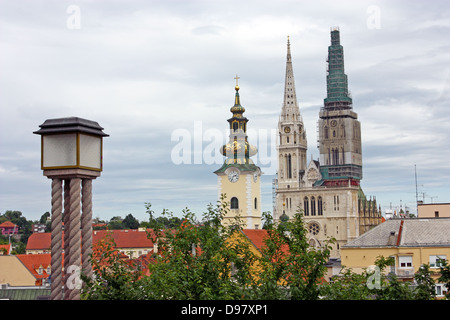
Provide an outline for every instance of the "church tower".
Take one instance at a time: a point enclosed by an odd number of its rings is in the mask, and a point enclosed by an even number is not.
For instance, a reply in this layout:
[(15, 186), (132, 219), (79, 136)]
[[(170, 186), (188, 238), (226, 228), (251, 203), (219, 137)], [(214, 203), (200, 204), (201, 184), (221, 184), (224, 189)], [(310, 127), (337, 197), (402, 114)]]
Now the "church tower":
[(328, 48), (327, 91), (327, 96), (324, 100), (324, 105), (319, 114), (318, 128), (319, 136), (320, 167), (322, 176), (326, 184), (333, 184), (348, 183), (349, 179), (357, 186), (362, 178), (361, 128), (356, 114), (353, 110), (352, 105), (352, 99), (348, 90), (348, 85), (347, 76), (344, 71), (344, 61), (343, 48), (340, 42), (340, 38), (339, 29), (335, 28), (331, 32), (331, 44)]
[[(283, 191), (288, 191), (301, 187), (301, 180), (305, 172), (306, 168), (307, 159), (306, 155), (307, 151), (307, 144), (306, 133), (297, 100), (295, 86), (289, 37), (288, 36), (285, 79), (284, 96), (282, 108), (278, 123), (278, 139), (277, 143), (278, 157), (278, 183), (277, 208), (281, 209), (281, 201), (286, 207), (287, 196)], [(276, 212), (280, 217), (283, 212)], [(290, 203), (287, 202), (288, 208)]]
[(302, 120), (296, 100), (289, 39), (286, 69), (284, 101), (278, 124), (279, 138), (277, 148), (279, 161), (274, 216), (274, 221), (284, 221), (293, 217), (299, 208), (303, 214), (303, 218), (307, 231), (307, 239), (310, 246), (315, 247), (323, 246), (330, 237), (336, 240), (331, 249), (330, 258), (340, 258), (340, 247), (381, 222), (381, 211), (376, 209), (376, 200), (367, 200), (360, 186), (362, 175), (361, 133), (360, 123), (352, 107), (352, 99), (348, 90), (347, 76), (344, 71), (344, 58), (338, 29), (331, 29), (331, 44), (328, 48), (327, 95), (319, 112), (318, 131), (319, 161), (313, 159), (306, 165), (307, 142)]
[(251, 229), (258, 229), (262, 227), (261, 220), (261, 191), (260, 183), (261, 171), (259, 167), (254, 164), (250, 157), (254, 156), (257, 152), (257, 148), (248, 143), (247, 134), (247, 125), (248, 119), (243, 116), (245, 109), (240, 103), (239, 89), (238, 82), (239, 77), (236, 76), (235, 97), (235, 102), (233, 107), (231, 107), (232, 117), (228, 120), (230, 129), (229, 142), (221, 148), (221, 152), (226, 158), (224, 163), (221, 168), (214, 172), (218, 177), (219, 199), (222, 194), (226, 194), (226, 201), (230, 203), (229, 212), (224, 218), (224, 224), (231, 224), (236, 222), (235, 219), (238, 215), (244, 228)]

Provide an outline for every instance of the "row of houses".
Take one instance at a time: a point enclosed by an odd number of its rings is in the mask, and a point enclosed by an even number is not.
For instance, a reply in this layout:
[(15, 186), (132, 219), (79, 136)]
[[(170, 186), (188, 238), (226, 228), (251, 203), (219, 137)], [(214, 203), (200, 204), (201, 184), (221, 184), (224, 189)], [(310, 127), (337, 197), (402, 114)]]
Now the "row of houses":
[[(354, 240), (349, 242), (341, 248), (341, 259), (331, 259), (327, 265), (328, 269), (325, 280), (330, 280), (332, 276), (339, 274), (342, 268), (350, 268), (355, 272), (359, 272), (374, 265), (375, 260), (380, 256), (394, 258), (395, 262), (386, 272), (395, 273), (399, 279), (406, 281), (413, 281), (414, 275), (423, 264), (430, 264), (431, 270), (439, 272), (439, 259), (448, 259), (450, 255), (450, 218), (418, 218), (416, 219), (390, 219), (373, 228)], [(0, 285), (13, 287), (18, 286), (45, 286), (51, 274), (50, 255), (51, 233), (35, 233), (30, 236), (26, 248), (26, 254), (18, 255), (9, 255), (10, 247), (3, 250), (6, 254), (0, 255)], [(93, 241), (94, 245), (109, 235), (114, 241), (117, 250), (121, 252), (124, 258), (131, 259), (142, 259), (147, 262), (149, 257), (158, 251), (157, 245), (147, 235), (148, 230), (142, 229), (135, 230), (93, 230)], [(259, 254), (264, 244), (264, 239), (267, 235), (266, 230), (244, 229), (242, 232), (255, 254)], [(443, 284), (436, 283), (436, 292), (438, 296), (442, 296), (446, 293), (447, 289)], [(438, 279), (438, 273), (434, 278)]]
[[(388, 273), (393, 273), (400, 279), (406, 281), (414, 281), (414, 275), (423, 264), (430, 264), (430, 270), (435, 272), (434, 279), (439, 278), (440, 264), (440, 259), (447, 260), (450, 256), (450, 218), (418, 218), (416, 219), (389, 219), (350, 242), (343, 246), (341, 250), (341, 266), (350, 268), (355, 272), (362, 272), (364, 269), (373, 267), (376, 259), (380, 256), (394, 258), (394, 264), (384, 272)], [(437, 297), (442, 296), (447, 292), (447, 289), (443, 284), (437, 283), (436, 288)]]

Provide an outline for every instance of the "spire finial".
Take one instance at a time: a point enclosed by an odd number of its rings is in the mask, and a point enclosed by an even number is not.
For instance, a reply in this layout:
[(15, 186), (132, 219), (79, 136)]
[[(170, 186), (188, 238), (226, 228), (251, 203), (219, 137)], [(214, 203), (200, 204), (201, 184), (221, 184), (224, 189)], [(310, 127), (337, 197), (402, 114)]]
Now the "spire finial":
[(239, 89), (238, 81), (240, 78), (236, 73), (236, 77), (234, 79), (236, 80), (236, 84), (235, 89), (237, 92)]

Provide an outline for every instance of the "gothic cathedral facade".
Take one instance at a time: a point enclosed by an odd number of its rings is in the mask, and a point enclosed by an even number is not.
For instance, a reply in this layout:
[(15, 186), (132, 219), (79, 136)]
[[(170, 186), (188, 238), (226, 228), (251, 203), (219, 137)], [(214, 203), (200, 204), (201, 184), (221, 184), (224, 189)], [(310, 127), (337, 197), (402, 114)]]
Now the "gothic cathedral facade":
[(302, 210), (308, 232), (310, 246), (320, 246), (331, 237), (337, 241), (332, 245), (331, 258), (340, 258), (340, 247), (381, 222), (381, 210), (377, 207), (375, 199), (368, 200), (361, 189), (362, 167), (361, 126), (353, 109), (351, 96), (348, 91), (347, 76), (344, 71), (343, 47), (340, 43), (339, 29), (332, 29), (331, 34), (331, 44), (328, 49), (327, 96), (324, 100), (324, 105), (319, 112), (318, 133), (319, 160), (311, 160), (307, 165), (307, 138), (296, 96), (294, 80), (290, 42), (288, 37), (284, 98), (281, 112), (278, 123), (278, 138), (277, 142), (278, 162), (278, 170), (276, 182), (276, 198), (274, 210), (274, 219), (280, 221), (291, 218), (298, 209)]

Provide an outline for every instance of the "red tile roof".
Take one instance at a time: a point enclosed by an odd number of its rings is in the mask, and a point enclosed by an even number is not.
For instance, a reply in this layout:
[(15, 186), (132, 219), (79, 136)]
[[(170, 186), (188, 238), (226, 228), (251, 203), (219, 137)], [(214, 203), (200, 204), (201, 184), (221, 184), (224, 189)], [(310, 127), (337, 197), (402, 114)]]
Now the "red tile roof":
[(260, 252), (264, 244), (264, 239), (268, 234), (266, 230), (262, 229), (243, 229), (242, 232), (251, 242)]
[(27, 250), (50, 250), (51, 240), (51, 233), (34, 233), (29, 236), (27, 244), (26, 249)]
[[(268, 238), (268, 234), (267, 230), (263, 229), (243, 229), (242, 232), (259, 251), (261, 252), (261, 250), (265, 245), (264, 241), (267, 236)], [(289, 247), (285, 244), (283, 244), (279, 249), (281, 254), (289, 254)]]
[(128, 229), (126, 230), (97, 230), (93, 231), (93, 244), (97, 243), (99, 240), (103, 238), (108, 234), (112, 235), (112, 239), (113, 238), (117, 248), (153, 248), (153, 244), (152, 240), (147, 237), (147, 231), (139, 231), (135, 229)]
[(11, 244), (3, 244), (5, 245), (0, 245), (0, 255), (4, 254), (3, 249), (7, 250), (6, 251), (6, 255), (9, 255), (11, 251), (12, 247)]
[[(23, 264), (32, 274), (36, 279), (48, 278), (49, 274), (47, 273), (47, 269), (51, 263), (51, 254), (18, 254), (17, 257)], [(38, 271), (41, 266), (42, 268), (42, 274), (39, 274)]]
[[(93, 243), (95, 244), (103, 238), (110, 233), (116, 245), (116, 248), (153, 248), (153, 241), (147, 237), (147, 231), (140, 231), (133, 229), (126, 230), (93, 230)], [(51, 242), (51, 233), (34, 233), (29, 237), (27, 245), (25, 250), (50, 250)]]
[(0, 228), (13, 228), (18, 226), (16, 225), (10, 221), (6, 221), (0, 224)]

